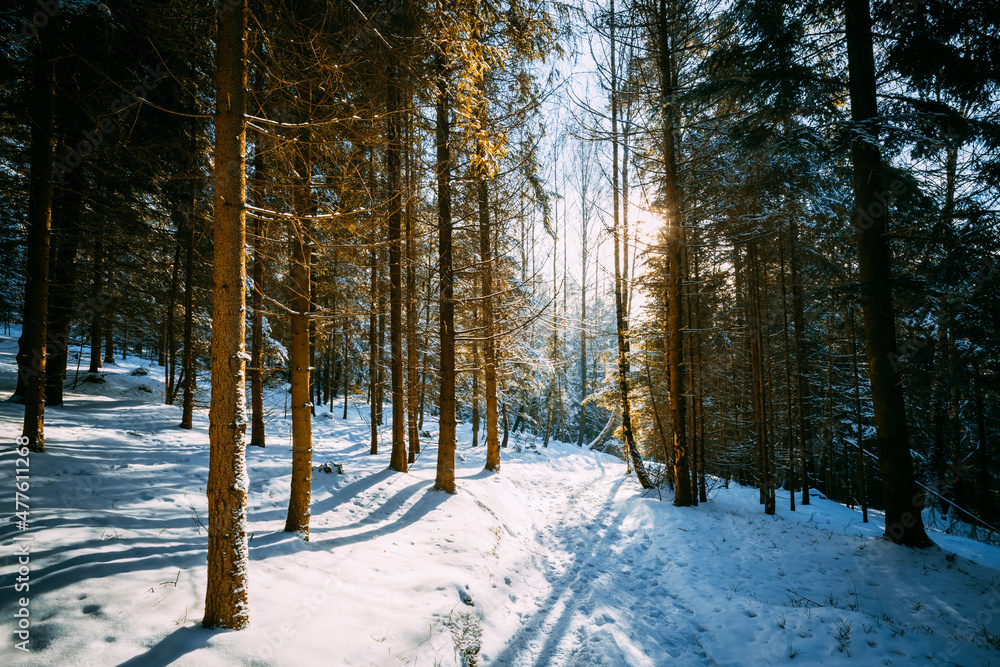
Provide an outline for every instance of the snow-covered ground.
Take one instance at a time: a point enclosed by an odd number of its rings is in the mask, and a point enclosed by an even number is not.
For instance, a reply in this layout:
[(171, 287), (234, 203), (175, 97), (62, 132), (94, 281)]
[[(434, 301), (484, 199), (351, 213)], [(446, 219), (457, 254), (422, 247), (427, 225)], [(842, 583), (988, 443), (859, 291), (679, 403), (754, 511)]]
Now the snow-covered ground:
[[(680, 510), (655, 493), (645, 495), (618, 459), (556, 442), (544, 450), (530, 439), (512, 440), (499, 474), (484, 473), (484, 448), (472, 449), (468, 424), (460, 427), (459, 494), (452, 496), (432, 491), (436, 452), (433, 422), (422, 454), (409, 474), (387, 472), (388, 452), (368, 456), (367, 408), (352, 400), (345, 422), (339, 401), (332, 415), (323, 410), (314, 420), (314, 463), (342, 463), (344, 473), (314, 473), (311, 541), (282, 532), (289, 487), (289, 427), (276, 396), (265, 449), (247, 448), (250, 479), (250, 628), (237, 633), (201, 629), (206, 570), (207, 416), (196, 414), (194, 431), (179, 430), (180, 408), (162, 405), (162, 370), (153, 366), (145, 376), (129, 375), (136, 363), (107, 368), (106, 384), (82, 384), (67, 395), (67, 406), (47, 410), (47, 453), (30, 455), (30, 529), (16, 530), (13, 441), (20, 432), (22, 407), (0, 402), (0, 476), (5, 520), (1, 525), (0, 665), (458, 665), (555, 665), (1000, 664), (1000, 550), (965, 539), (933, 534), (940, 547), (917, 553), (880, 541), (879, 515), (865, 526), (856, 512), (821, 498), (795, 513), (764, 516), (753, 489), (715, 489), (711, 502)], [(17, 537), (30, 536), (30, 593), (15, 593)], [(15, 338), (0, 336), (0, 393), (13, 390)], [(15, 649), (20, 596), (30, 596), (30, 654)]]

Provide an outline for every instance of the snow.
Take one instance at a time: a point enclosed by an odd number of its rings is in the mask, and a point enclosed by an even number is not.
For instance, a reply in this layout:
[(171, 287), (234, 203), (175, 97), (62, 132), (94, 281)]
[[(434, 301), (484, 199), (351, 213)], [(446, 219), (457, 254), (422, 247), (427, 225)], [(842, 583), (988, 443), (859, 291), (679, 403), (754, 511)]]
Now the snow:
[[(67, 407), (47, 409), (47, 452), (30, 457), (30, 530), (21, 534), (11, 522), (0, 527), (4, 556), (0, 582), (0, 665), (461, 665), (603, 665), (940, 664), (983, 665), (1000, 663), (1000, 550), (964, 538), (933, 534), (939, 548), (915, 552), (883, 542), (879, 514), (863, 525), (859, 513), (822, 498), (797, 511), (764, 516), (754, 489), (715, 486), (710, 503), (677, 509), (655, 492), (645, 494), (617, 458), (557, 442), (544, 449), (533, 439), (513, 437), (498, 474), (483, 472), (485, 450), (470, 448), (470, 425), (459, 426), (458, 494), (433, 492), (436, 425), (428, 421), (424, 450), (408, 475), (389, 472), (384, 427), (381, 455), (369, 457), (368, 410), (355, 398), (345, 422), (342, 402), (313, 419), (314, 464), (341, 464), (344, 474), (314, 470), (310, 542), (283, 531), (291, 479), (290, 424), (277, 408), (269, 421), (267, 448), (247, 447), (250, 627), (240, 632), (201, 629), (205, 590), (208, 450), (207, 415), (196, 411), (193, 431), (179, 430), (180, 408), (162, 405), (162, 369), (152, 365), (145, 376), (130, 376), (137, 359), (107, 369), (106, 384), (81, 384), (67, 395)], [(14, 537), (30, 535), (30, 654), (15, 649), (16, 611)], [(0, 337), (0, 392), (13, 390), (16, 337)], [(13, 520), (14, 447), (5, 446), (0, 455), (0, 488), (8, 490), (5, 507)], [(21, 407), (0, 402), (0, 442), (11, 443), (20, 432)], [(269, 399), (279, 408), (285, 397), (278, 391)], [(778, 493), (779, 508), (787, 508), (787, 494)]]

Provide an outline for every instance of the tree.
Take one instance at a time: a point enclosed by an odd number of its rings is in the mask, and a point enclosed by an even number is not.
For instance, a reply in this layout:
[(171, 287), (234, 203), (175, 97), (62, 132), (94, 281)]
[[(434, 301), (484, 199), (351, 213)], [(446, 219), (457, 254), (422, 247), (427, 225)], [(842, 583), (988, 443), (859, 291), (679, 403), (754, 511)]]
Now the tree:
[(885, 535), (895, 543), (924, 549), (932, 544), (924, 529), (921, 513), (922, 503), (915, 503), (916, 491), (903, 392), (897, 367), (893, 363), (893, 355), (897, 354), (894, 308), (892, 298), (889, 242), (887, 236), (887, 206), (878, 198), (885, 196), (881, 151), (878, 146), (876, 87), (869, 0), (846, 0), (844, 5), (850, 78), (849, 83), (852, 120), (865, 130), (865, 135), (858, 134), (852, 144), (851, 153), (854, 181), (855, 212), (853, 221), (856, 227), (866, 348), (875, 418), (885, 514)]
[[(26, 364), (19, 363), (19, 373), (26, 381), (25, 407), (22, 436), (27, 438), (29, 451), (40, 452), (45, 451), (44, 436), (45, 378), (46, 366), (50, 235), (52, 212), (55, 87), (54, 62), (54, 51), (51, 34), (52, 27), (38, 29), (33, 66), (33, 104), (31, 118), (31, 161), (29, 175), (30, 183), (24, 312), (24, 328), (19, 346), (19, 353), (27, 355)], [(34, 14), (34, 5), (27, 3), (26, 16)]]
[(249, 622), (247, 583), (249, 559), (246, 533), (248, 481), (245, 458), (246, 407), (245, 402), (245, 199), (246, 87), (245, 0), (229, 0), (216, 9), (217, 32), (215, 138), (214, 160), (215, 164), (213, 298), (211, 358), (212, 378), (209, 436), (210, 440), (210, 463), (207, 489), (208, 503), (208, 562), (204, 628), (244, 629)]
[(618, 384), (621, 402), (622, 433), (626, 444), (626, 456), (631, 458), (638, 478), (643, 488), (653, 488), (652, 483), (646, 472), (644, 464), (633, 435), (629, 394), (629, 340), (625, 301), (628, 297), (625, 290), (622, 267), (622, 245), (626, 246), (624, 255), (627, 259), (627, 232), (623, 244), (620, 226), (619, 155), (618, 110), (618, 80), (615, 53), (616, 40), (615, 35), (616, 18), (614, 0), (611, 1), (609, 19), (610, 60), (611, 78), (610, 102), (611, 112), (613, 225), (612, 230), (614, 250), (614, 284), (618, 357)]
[(436, 173), (438, 192), (438, 246), (440, 377), (439, 416), (439, 438), (435, 489), (455, 494), (456, 419), (455, 402), (455, 348), (453, 252), (452, 243), (450, 121), (450, 94), (448, 90), (450, 79), (450, 72), (442, 54), (435, 56), (436, 91)]

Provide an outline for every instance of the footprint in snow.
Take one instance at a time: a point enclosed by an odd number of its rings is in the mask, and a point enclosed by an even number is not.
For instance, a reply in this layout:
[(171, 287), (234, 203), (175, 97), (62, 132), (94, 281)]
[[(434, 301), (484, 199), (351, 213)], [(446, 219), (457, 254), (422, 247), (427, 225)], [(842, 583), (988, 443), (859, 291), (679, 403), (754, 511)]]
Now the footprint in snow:
[(608, 614), (608, 613), (604, 613), (594, 618), (594, 624), (599, 627), (604, 625), (608, 623), (615, 623), (615, 619)]

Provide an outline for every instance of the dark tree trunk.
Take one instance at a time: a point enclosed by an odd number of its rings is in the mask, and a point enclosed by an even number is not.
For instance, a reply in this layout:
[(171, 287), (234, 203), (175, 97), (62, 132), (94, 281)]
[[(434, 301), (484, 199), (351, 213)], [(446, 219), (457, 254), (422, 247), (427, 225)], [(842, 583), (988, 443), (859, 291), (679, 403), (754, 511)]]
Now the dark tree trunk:
[(377, 334), (378, 318), (377, 314), (378, 298), (378, 258), (377, 251), (373, 248), (368, 255), (371, 261), (370, 280), (370, 303), (368, 341), (369, 345), (369, 379), (368, 394), (370, 410), (370, 455), (378, 455), (378, 404), (379, 399), (378, 386), (379, 373), (378, 369)]
[(797, 427), (799, 446), (802, 489), (802, 506), (810, 505), (810, 492), (811, 480), (814, 473), (810, 416), (811, 405), (810, 394), (810, 387), (807, 380), (807, 363), (804, 347), (804, 308), (802, 288), (797, 268), (798, 264), (798, 226), (793, 220), (790, 225), (789, 234), (789, 264), (792, 293), (793, 347), (795, 362), (797, 417)]
[(436, 106), (436, 172), (438, 191), (438, 226), (439, 282), (440, 364), (439, 441), (435, 484), (434, 488), (452, 494), (456, 492), (455, 475), (456, 440), (455, 373), (455, 343), (452, 240), (450, 130), (449, 125), (450, 103), (447, 87), (450, 75), (441, 55), (437, 57), (436, 70), (440, 80)]
[[(890, 258), (882, 167), (879, 146), (858, 138), (852, 145), (852, 163), (854, 175), (855, 223), (857, 230), (863, 317), (877, 440), (885, 510), (885, 537), (898, 544), (922, 548), (932, 544), (925, 531), (921, 514), (923, 503), (915, 484), (902, 386), (898, 370), (894, 362), (897, 352), (894, 309), (892, 299)], [(845, 0), (846, 28), (852, 120), (866, 126), (865, 137), (877, 137), (877, 130), (872, 123), (878, 116), (869, 0)]]
[[(102, 326), (104, 318), (104, 308), (94, 310), (91, 327), (90, 360), (89, 373), (99, 373), (101, 366)], [(93, 293), (96, 298), (100, 298), (104, 293), (103, 278), (104, 248), (102, 235), (99, 231), (95, 237), (94, 244), (93, 267)]]
[[(667, 356), (670, 380), (669, 403), (673, 436), (674, 474), (676, 485), (674, 504), (678, 506), (693, 505), (694, 497), (691, 489), (685, 413), (682, 330), (683, 324), (682, 304), (684, 235), (681, 217), (680, 190), (677, 179), (676, 152), (676, 119), (672, 101), (677, 82), (671, 34), (673, 3), (661, 0), (659, 21), (659, 62), (663, 105), (662, 116), (664, 147), (664, 195), (667, 208), (667, 246), (668, 278), (667, 282), (668, 322)], [(623, 412), (623, 420), (628, 416)]]
[(407, 454), (405, 433), (406, 423), (405, 413), (403, 348), (401, 239), (403, 194), (401, 127), (402, 100), (400, 86), (394, 69), (390, 74), (388, 85), (389, 100), (386, 163), (391, 200), (388, 224), (390, 303), (390, 372), (392, 427), (392, 439), (389, 469), (401, 472), (407, 472)]
[[(263, 246), (266, 227), (260, 215), (254, 217), (253, 258), (252, 275), (253, 279), (252, 304), (250, 378), (251, 382), (251, 446), (266, 447), (263, 397), (263, 301), (265, 272), (264, 267)], [(264, 162), (262, 140), (256, 139), (254, 153), (254, 194), (256, 205), (260, 208), (265, 208), (264, 185)]]
[(194, 263), (193, 259), (195, 242), (194, 225), (195, 218), (194, 213), (195, 199), (192, 195), (191, 206), (191, 214), (188, 218), (184, 231), (185, 243), (185, 287), (184, 304), (183, 351), (182, 368), (183, 382), (182, 419), (179, 427), (183, 429), (193, 429), (193, 412), (194, 396), (196, 385), (196, 376), (193, 333), (194, 311), (193, 297), (194, 287)]
[[(51, 30), (43, 27), (38, 30), (37, 50), (33, 64), (33, 95), (31, 113), (31, 147), (30, 151), (28, 229), (25, 272), (26, 282), (22, 332), (23, 350), (27, 355), (26, 363), (19, 365), (19, 373), (26, 385), (24, 415), (22, 437), (26, 438), (29, 451), (44, 452), (44, 420), (50, 242), (53, 189), (54, 118), (55, 96), (54, 47)], [(34, 12), (33, 5), (28, 5), (29, 16)]]
[[(109, 307), (106, 312), (105, 325), (103, 331), (105, 352), (103, 362), (106, 364), (115, 365), (114, 350), (113, 346), (114, 336), (114, 318), (115, 314), (113, 309)], [(108, 281), (108, 290), (112, 292), (112, 280), (109, 274)]]
[(172, 275), (167, 300), (164, 349), (166, 349), (165, 358), (165, 404), (172, 405), (174, 401), (175, 392), (174, 388), (176, 377), (175, 333), (175, 309), (179, 275), (181, 243), (178, 237), (172, 267)]
[(54, 240), (51, 256), (54, 263), (52, 269), (55, 292), (50, 298), (48, 321), (49, 353), (46, 360), (46, 377), (45, 400), (47, 406), (63, 406), (63, 385), (67, 371), (69, 343), (76, 299), (76, 260), (80, 239), (79, 217), (81, 212), (82, 196), (79, 190), (79, 179), (75, 176), (78, 172), (73, 170), (66, 177), (61, 190), (53, 203), (52, 224)]

